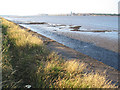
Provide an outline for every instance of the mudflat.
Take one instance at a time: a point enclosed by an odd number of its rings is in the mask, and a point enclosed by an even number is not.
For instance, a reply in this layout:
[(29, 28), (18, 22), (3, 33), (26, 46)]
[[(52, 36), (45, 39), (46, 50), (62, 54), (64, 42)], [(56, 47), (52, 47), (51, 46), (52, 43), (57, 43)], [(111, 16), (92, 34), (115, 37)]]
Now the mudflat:
[(92, 43), (97, 46), (110, 50), (114, 52), (118, 52), (118, 38), (117, 40), (111, 37), (101, 36), (99, 35), (101, 34), (93, 34), (95, 35), (90, 34), (80, 33), (74, 33), (64, 32), (60, 32), (58, 33), (69, 37), (74, 39), (86, 42), (91, 43)]

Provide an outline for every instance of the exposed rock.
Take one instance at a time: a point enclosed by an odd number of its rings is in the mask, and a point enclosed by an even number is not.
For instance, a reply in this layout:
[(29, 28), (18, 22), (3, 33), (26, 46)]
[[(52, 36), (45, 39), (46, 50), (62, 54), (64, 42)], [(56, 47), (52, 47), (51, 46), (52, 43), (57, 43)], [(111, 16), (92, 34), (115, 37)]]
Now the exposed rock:
[(56, 25), (59, 26), (67, 26), (64, 24), (59, 24), (61, 25)]
[(75, 30), (77, 30), (82, 26), (76, 26), (72, 27), (69, 27)]
[(69, 30), (72, 31), (80, 31), (82, 30), (75, 29), (73, 30)]
[(45, 22), (29, 22), (31, 23), (27, 23), (30, 24), (48, 24)]

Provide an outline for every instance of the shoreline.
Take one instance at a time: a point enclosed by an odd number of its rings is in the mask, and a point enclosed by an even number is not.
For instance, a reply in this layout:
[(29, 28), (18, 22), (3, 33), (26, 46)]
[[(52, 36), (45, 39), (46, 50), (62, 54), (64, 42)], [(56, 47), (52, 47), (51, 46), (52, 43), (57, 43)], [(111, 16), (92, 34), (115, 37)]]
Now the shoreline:
[(80, 33), (82, 32), (79, 33), (75, 32), (71, 33), (67, 32), (60, 32), (58, 33), (66, 36), (71, 37), (77, 40), (79, 40), (85, 42), (91, 43), (95, 45), (96, 46), (107, 49), (114, 52), (118, 53), (118, 38), (117, 40), (113, 38), (111, 38), (109, 37), (111, 36), (107, 37), (103, 35), (100, 35), (100, 33), (94, 33), (90, 34), (89, 32), (85, 33)]
[[(118, 86), (118, 71), (113, 68), (98, 61), (88, 56), (78, 52), (66, 46), (44, 36), (32, 31), (33, 30), (28, 29), (24, 27), (20, 27), (20, 25), (16, 24), (15, 24), (10, 21), (5, 20), (3, 23), (3, 33), (5, 36), (5, 40), (10, 41), (10, 44), (3, 41), (5, 43), (4, 46), (5, 48), (5, 45), (9, 45), (8, 47), (8, 50), (10, 45), (11, 51), (6, 51), (8, 54), (3, 53), (4, 57), (6, 55), (8, 55), (8, 60), (12, 60), (12, 62), (7, 62), (10, 64), (7, 68), (3, 68), (4, 73), (3, 74), (4, 78), (3, 82), (6, 78), (8, 80), (6, 76), (8, 75), (9, 77), (9, 74), (6, 70), (6, 69), (14, 76), (10, 76), (12, 79), (13, 83), (17, 78), (19, 80), (20, 78), (20, 82), (18, 85), (21, 83), (25, 82), (32, 86), (33, 87), (36, 85), (42, 84), (43, 86), (47, 79), (46, 85), (49, 85), (49, 79), (46, 78), (49, 76), (50, 76), (50, 81), (53, 77), (56, 80), (56, 73), (58, 73), (57, 76), (59, 76), (61, 77), (61, 81), (63, 76), (60, 75), (63, 74), (65, 75), (70, 73), (68, 72), (69, 71), (75, 72), (73, 73), (70, 74), (70, 77), (67, 75), (66, 80), (71, 80), (72, 79), (71, 85), (73, 81), (74, 78), (74, 82), (75, 82), (79, 85), (82, 82), (77, 82), (76, 81), (83, 80), (83, 85), (85, 81), (87, 83), (84, 85), (91, 83), (90, 85), (91, 89), (93, 87), (98, 87), (102, 88), (103, 87), (107, 84), (108, 86), (105, 88), (111, 87), (113, 87), (108, 85), (111, 84), (115, 84), (113, 85)], [(21, 78), (19, 76), (20, 72), (22, 75), (23, 82), (21, 82)], [(39, 70), (39, 71), (37, 74), (37, 79), (36, 77), (36, 73), (31, 73), (34, 72), (35, 72)], [(41, 79), (42, 79), (43, 83), (39, 81), (36, 83), (36, 80), (40, 80), (41, 81)], [(81, 72), (83, 66), (84, 69), (85, 67), (85, 71)], [(95, 83), (101, 83), (103, 82), (102, 86)], [(44, 78), (46, 77), (45, 81), (41, 78), (41, 76)], [(28, 79), (26, 82), (26, 78), (29, 78), (30, 78), (28, 82)], [(5, 61), (4, 63), (3, 61), (3, 65), (6, 65)], [(73, 79), (71, 76), (71, 74), (74, 76)], [(56, 83), (57, 85), (57, 81), (54, 83), (53, 81), (54, 85)], [(31, 74), (34, 77), (32, 78), (31, 78)], [(9, 28), (7, 27), (6, 26), (10, 25)], [(17, 72), (14, 72), (14, 70), (17, 70)], [(8, 82), (8, 86), (10, 84), (12, 84)], [(54, 73), (51, 73), (51, 69), (52, 71)], [(10, 65), (12, 65), (11, 69), (10, 66)], [(51, 75), (55, 75), (55, 76), (52, 76), (52, 78)], [(32, 81), (35, 79), (35, 82)], [(31, 65), (33, 66), (35, 67), (31, 67)], [(6, 75), (4, 74), (6, 71)], [(79, 74), (80, 76), (79, 78), (78, 76)], [(67, 71), (66, 73), (66, 70), (69, 70)], [(85, 80), (89, 79), (88, 80), (88, 81)], [(7, 38), (6, 36), (7, 33)], [(53, 53), (51, 52), (54, 51)], [(13, 52), (11, 53), (8, 52)], [(39, 67), (41, 68), (36, 68)], [(88, 76), (85, 75), (87, 74)], [(92, 79), (91, 77), (92, 74)], [(111, 81), (110, 83), (108, 82)], [(9, 56), (10, 54), (10, 58)], [(12, 54), (12, 58), (11, 56)], [(47, 58), (46, 56), (47, 54)], [(52, 68), (51, 66), (52, 64)], [(57, 68), (56, 66), (57, 64)], [(42, 67), (43, 65), (43, 69)], [(13, 66), (13, 70), (12, 68)], [(44, 70), (45, 68), (45, 72)], [(50, 72), (49, 70), (50, 68)], [(46, 71), (47, 69), (47, 73)], [(34, 76), (35, 74), (35, 78)], [(74, 83), (73, 84), (74, 87)], [(92, 87), (91, 85), (92, 83)]]
[[(91, 58), (91, 57), (79, 52), (68, 47), (64, 45), (57, 42), (56, 41), (46, 37), (47, 36), (44, 36), (34, 31), (32, 31), (32, 30), (18, 24), (14, 23), (15, 24), (19, 26), (23, 29), (24, 29), (28, 32), (32, 34), (34, 37), (34, 35), (43, 40), (43, 41), (49, 50), (52, 51), (58, 52), (59, 55), (62, 55), (63, 58), (66, 58), (70, 60), (73, 59), (75, 59), (81, 62), (84, 62), (88, 64), (88, 72), (89, 70), (92, 71), (96, 71), (96, 70), (101, 73), (102, 71), (102, 74), (104, 70), (105, 71), (107, 76), (108, 76), (108, 79), (113, 80), (115, 82), (119, 80), (118, 77), (118, 76), (120, 72), (120, 71), (117, 70), (112, 67), (105, 64), (95, 59)], [(7, 20), (11, 22), (13, 21)]]
[[(72, 25), (58, 24), (52, 24), (48, 22), (41, 22), (29, 21), (29, 22), (25, 20), (25, 22), (18, 21), (14, 21), (14, 19), (13, 18), (14, 23), (21, 25), (24, 27), (28, 28), (38, 33), (47, 37), (60, 43), (77, 51), (84, 54), (89, 56), (106, 64), (115, 68), (116, 69), (118, 69), (118, 64), (117, 66), (118, 60), (118, 43), (117, 32), (109, 32), (109, 30), (108, 30), (104, 32), (103, 31), (98, 33), (99, 30), (94, 32), (93, 33), (94, 29), (92, 32), (81, 32), (81, 30), (79, 29), (81, 26)], [(77, 31), (70, 31), (72, 30), (79, 30)]]
[(118, 75), (120, 72), (112, 67), (105, 64), (95, 59), (91, 58), (91, 57), (81, 53), (60, 43), (56, 42), (56, 41), (42, 35), (36, 32), (32, 31), (32, 30), (27, 28), (20, 25), (19, 25), (21, 28), (26, 29), (28, 30), (26, 31), (32, 33), (33, 37), (34, 35), (36, 36), (43, 40), (43, 41), (47, 47), (50, 51), (54, 51), (58, 53), (58, 55), (60, 55), (64, 58), (70, 60), (75, 59), (81, 62), (84, 62), (88, 64), (88, 72), (89, 70), (92, 71), (97, 71), (101, 73), (104, 71), (105, 71), (105, 72), (108, 77), (108, 79), (113, 80), (115, 82), (119, 80), (118, 77)]
[[(66, 25), (61, 25), (63, 24), (57, 25), (58, 24), (54, 25), (51, 25), (51, 27), (48, 23), (44, 22), (36, 22), (32, 23), (19, 23), (21, 24), (17, 23), (20, 25), (24, 27), (30, 28), (34, 30), (33, 31), (40, 33), (42, 33), (44, 32), (40, 32), (38, 29), (42, 27), (42, 29), (45, 29), (46, 30), (50, 28), (48, 27), (52, 28), (45, 33), (48, 33), (48, 31), (52, 33), (58, 34), (61, 35), (72, 38), (78, 40), (85, 42), (91, 43), (97, 46), (110, 50), (117, 53), (118, 51), (118, 36), (115, 36), (117, 31), (111, 30), (81, 30), (78, 28), (79, 29), (74, 29), (76, 27), (80, 27), (78, 26), (72, 26), (73, 29), (71, 29), (71, 27), (65, 28), (68, 26)], [(68, 29), (69, 30), (65, 30), (64, 28)], [(38, 30), (35, 30), (36, 28)], [(44, 26), (41, 25), (46, 25)], [(33, 28), (32, 26), (33, 24)]]
[(99, 34), (93, 33), (94, 34), (89, 33), (85, 32), (87, 33), (78, 32), (77, 34), (77, 31), (71, 31), (64, 29), (61, 31), (61, 29), (57, 29), (57, 27), (47, 27), (46, 23), (45, 25), (37, 24), (39, 25), (29, 25), (19, 24), (22, 25), (24, 27), (31, 29), (31, 30), (47, 37), (60, 43), (77, 51), (84, 54), (89, 56), (108, 65), (115, 68), (116, 69), (118, 69), (118, 55), (117, 51), (118, 53), (117, 45), (118, 41), (117, 43), (117, 37), (113, 38), (110, 38), (111, 35), (108, 36), (110, 37), (106, 37), (106, 33), (101, 36), (99, 32)]

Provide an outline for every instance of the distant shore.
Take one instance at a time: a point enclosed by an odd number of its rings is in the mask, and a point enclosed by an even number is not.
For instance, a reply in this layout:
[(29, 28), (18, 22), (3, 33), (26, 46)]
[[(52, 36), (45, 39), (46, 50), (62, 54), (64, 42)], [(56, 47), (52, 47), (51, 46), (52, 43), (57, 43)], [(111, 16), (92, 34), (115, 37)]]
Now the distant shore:
[(111, 14), (99, 13), (72, 13), (68, 14), (40, 14), (38, 15), (47, 16), (120, 16), (120, 14)]

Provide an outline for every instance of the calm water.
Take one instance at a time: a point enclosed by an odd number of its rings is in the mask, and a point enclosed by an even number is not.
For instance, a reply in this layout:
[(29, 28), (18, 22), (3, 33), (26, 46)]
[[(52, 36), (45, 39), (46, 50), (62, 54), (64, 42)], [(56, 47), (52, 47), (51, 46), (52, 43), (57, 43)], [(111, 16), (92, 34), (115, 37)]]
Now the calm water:
[(86, 30), (118, 30), (118, 17), (116, 16), (27, 16), (25, 17), (15, 17), (17, 18), (13, 17), (14, 18), (10, 17), (9, 19), (14, 21), (18, 20), (16, 21), (21, 21), (25, 22), (23, 21), (28, 22), (26, 21), (31, 22), (31, 21), (34, 22), (32, 21), (39, 22), (45, 22), (54, 24), (58, 24), (73, 25), (78, 25), (82, 26), (81, 29)]

